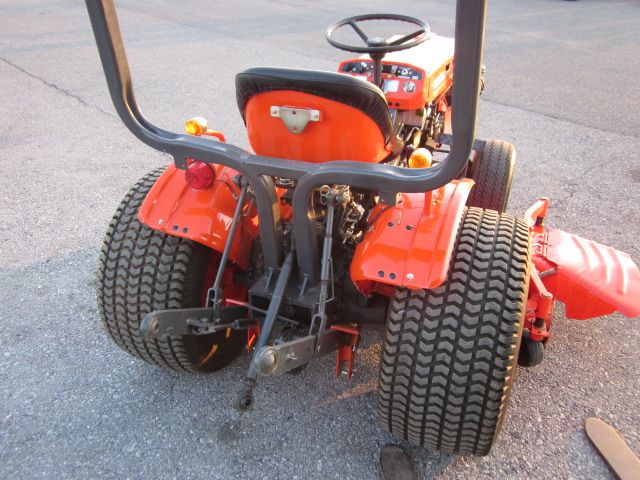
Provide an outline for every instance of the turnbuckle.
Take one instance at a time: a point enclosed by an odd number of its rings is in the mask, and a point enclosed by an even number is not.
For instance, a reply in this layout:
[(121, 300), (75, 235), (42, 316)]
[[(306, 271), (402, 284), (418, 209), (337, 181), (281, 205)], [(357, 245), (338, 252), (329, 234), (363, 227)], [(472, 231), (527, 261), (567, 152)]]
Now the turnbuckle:
[(316, 323), (319, 322), (318, 333), (318, 339), (316, 349), (318, 349), (325, 331), (327, 322), (326, 305), (330, 300), (328, 293), (330, 281), (333, 291), (333, 281), (331, 273), (332, 261), (333, 227), (334, 227), (335, 208), (337, 204), (346, 202), (346, 197), (345, 192), (324, 186), (322, 192), (322, 196), (327, 207), (327, 212), (321, 261), (320, 280), (320, 288), (316, 313), (312, 317), (311, 325), (309, 334), (312, 334)]

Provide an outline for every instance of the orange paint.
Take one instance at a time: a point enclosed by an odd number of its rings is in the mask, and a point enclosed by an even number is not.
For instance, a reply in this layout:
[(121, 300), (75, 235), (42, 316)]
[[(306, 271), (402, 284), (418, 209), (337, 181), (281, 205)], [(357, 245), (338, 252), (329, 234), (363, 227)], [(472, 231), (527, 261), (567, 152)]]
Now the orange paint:
[[(319, 163), (337, 160), (351, 160), (378, 163), (390, 154), (379, 127), (371, 118), (357, 109), (341, 103), (313, 95), (294, 91), (272, 91), (253, 96), (247, 103), (245, 116), (249, 140), (254, 151), (260, 155)], [(270, 112), (272, 106), (319, 110), (321, 114), (321, 120), (317, 122), (310, 121), (301, 133), (291, 133), (280, 118), (272, 117)]]
[[(357, 246), (350, 270), (351, 278), (365, 294), (386, 289), (376, 288), (378, 283), (413, 289), (430, 289), (441, 285), (446, 277), (459, 223), (466, 201), (474, 182), (468, 178), (460, 181), (454, 181), (428, 195), (423, 193), (403, 194), (400, 203), (383, 211), (377, 218), (361, 243)], [(369, 217), (374, 219), (381, 206)]]
[(609, 247), (560, 230), (553, 230), (549, 232), (534, 235), (534, 252), (533, 261), (538, 271), (551, 273), (542, 279), (546, 288), (559, 300), (565, 304), (567, 318), (582, 320), (601, 316), (618, 311), (628, 317), (633, 318), (640, 315), (640, 272), (628, 254)]
[[(385, 95), (390, 107), (402, 110), (418, 110), (424, 108), (429, 101), (429, 83), (425, 83), (425, 72), (414, 65), (409, 63), (392, 62), (400, 67), (405, 67), (420, 71), (424, 79), (413, 79), (396, 77), (396, 75), (384, 73), (382, 75), (382, 80), (399, 80), (397, 91), (393, 92), (386, 92)], [(343, 73), (344, 64), (361, 62), (372, 63), (372, 61), (367, 59), (352, 59), (341, 62), (338, 68), (338, 73)], [(346, 74), (351, 76), (363, 78), (372, 83), (373, 83), (373, 71), (367, 74), (345, 73)], [(414, 92), (408, 93), (403, 90), (403, 85), (408, 82), (412, 82), (416, 87)], [(391, 62), (383, 62), (384, 65)]]
[[(185, 179), (185, 172), (171, 164), (150, 190), (139, 211), (139, 220), (151, 228), (168, 234), (193, 240), (221, 252), (224, 248), (236, 205), (236, 200), (239, 190), (232, 179), (238, 173), (234, 170), (220, 165), (212, 165), (216, 173), (216, 178), (212, 186), (206, 189), (198, 190), (189, 187)], [(248, 268), (249, 249), (251, 241), (258, 233), (258, 218), (254, 207), (243, 220), (231, 250), (230, 259), (242, 269)]]
[[(565, 304), (567, 318), (582, 320), (601, 316), (617, 311), (630, 318), (640, 316), (640, 272), (628, 254), (609, 247), (560, 230), (545, 231), (544, 221), (549, 209), (549, 199), (542, 197), (526, 211), (524, 218), (528, 225), (532, 236), (532, 255), (533, 269), (529, 293), (527, 317), (525, 325), (533, 334), (529, 337), (535, 340), (544, 340), (550, 331), (553, 302), (556, 298)], [(535, 319), (544, 319), (546, 332), (535, 332)]]
[[(390, 73), (382, 73), (382, 80), (399, 80), (399, 85), (397, 91), (390, 91), (385, 93), (389, 105), (400, 110), (416, 110), (424, 108), (428, 104), (435, 102), (451, 89), (453, 83), (454, 49), (454, 39), (439, 36), (431, 32), (427, 41), (411, 49), (387, 54), (382, 62), (385, 67), (396, 66), (400, 68), (409, 68), (420, 73), (422, 79), (409, 78)], [(363, 73), (347, 73), (343, 71), (346, 64), (363, 62), (372, 63), (370, 56), (365, 54), (358, 57), (349, 59), (341, 62), (338, 68), (338, 72), (357, 77), (366, 78), (369, 82), (373, 82), (373, 72)], [(408, 82), (413, 82), (417, 88), (411, 93), (406, 93), (403, 87)]]

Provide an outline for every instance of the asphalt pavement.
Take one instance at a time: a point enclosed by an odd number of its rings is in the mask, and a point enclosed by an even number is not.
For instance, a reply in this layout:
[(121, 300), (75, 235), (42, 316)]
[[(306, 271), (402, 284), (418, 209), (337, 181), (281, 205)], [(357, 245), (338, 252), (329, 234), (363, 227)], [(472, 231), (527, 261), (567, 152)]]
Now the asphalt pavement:
[[(110, 102), (84, 6), (79, 0), (4, 0), (0, 5), (0, 381), (0, 478), (133, 478), (137, 479), (192, 478), (377, 478), (379, 448), (395, 440), (376, 425), (376, 383), (381, 331), (369, 329), (360, 348), (354, 377), (350, 382), (333, 377), (333, 355), (315, 362), (301, 374), (260, 381), (255, 411), (241, 416), (232, 409), (232, 400), (249, 362), (246, 354), (217, 375), (193, 376), (164, 371), (131, 358), (110, 343), (100, 325), (95, 299), (95, 273), (102, 236), (119, 200), (139, 177), (170, 159), (142, 145), (122, 126)], [(501, 138), (517, 145), (518, 161), (509, 210), (519, 215), (542, 194), (553, 201), (548, 223), (626, 251), (640, 262), (640, 106), (639, 4), (634, 1), (596, 0), (491, 0), (486, 41), (487, 88), (481, 103), (478, 138)], [(145, 114), (160, 127), (178, 131), (188, 116), (203, 115), (232, 142), (247, 148), (247, 138), (235, 103), (234, 74), (254, 65), (272, 65), (333, 70), (344, 54), (326, 44), (322, 32), (334, 20), (358, 13), (387, 11), (423, 17), (438, 34), (452, 35), (455, 3), (419, 0), (371, 1), (238, 0), (234, 2), (123, 0), (117, 2), (139, 101)], [(582, 322), (567, 320), (558, 308), (546, 360), (540, 367), (518, 370), (508, 417), (497, 445), (486, 458), (444, 456), (405, 445), (423, 478), (614, 478), (584, 434), (583, 419), (595, 415), (617, 428), (635, 451), (640, 453), (640, 328), (637, 320), (615, 315)]]

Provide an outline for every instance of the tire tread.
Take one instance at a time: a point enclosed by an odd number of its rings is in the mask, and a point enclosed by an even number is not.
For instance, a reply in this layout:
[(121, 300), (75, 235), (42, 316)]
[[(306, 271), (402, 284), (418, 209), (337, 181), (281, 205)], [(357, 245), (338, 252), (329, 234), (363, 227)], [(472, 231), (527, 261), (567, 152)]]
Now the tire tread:
[(510, 215), (469, 207), (463, 215), (447, 280), (440, 287), (430, 290), (414, 290), (398, 289), (390, 303), (380, 367), (379, 386), (379, 410), (381, 423), (389, 431), (415, 444), (446, 453), (486, 455), (492, 446), (504, 417), (518, 352), (527, 293), (530, 261), (528, 228), (524, 222)]
[[(199, 359), (202, 355), (202, 348), (207, 348), (203, 342), (190, 343), (185, 339), (173, 338), (151, 341), (142, 338), (139, 329), (140, 322), (147, 313), (156, 310), (184, 308), (201, 305), (201, 287), (203, 279), (198, 277), (209, 254), (207, 248), (192, 241), (152, 230), (138, 220), (138, 211), (148, 192), (166, 168), (162, 167), (154, 170), (140, 179), (121, 201), (109, 225), (99, 259), (97, 301), (103, 326), (113, 341), (126, 352), (149, 363), (172, 370), (193, 372), (208, 371), (207, 365), (200, 365)], [(236, 353), (230, 344), (227, 352), (230, 358), (217, 363), (216, 367), (227, 363)]]
[(489, 140), (478, 158), (473, 162), (471, 178), (476, 182), (469, 195), (467, 205), (482, 208), (495, 210), (501, 213), (505, 211), (508, 203), (516, 154), (514, 146), (508, 142), (497, 140)]

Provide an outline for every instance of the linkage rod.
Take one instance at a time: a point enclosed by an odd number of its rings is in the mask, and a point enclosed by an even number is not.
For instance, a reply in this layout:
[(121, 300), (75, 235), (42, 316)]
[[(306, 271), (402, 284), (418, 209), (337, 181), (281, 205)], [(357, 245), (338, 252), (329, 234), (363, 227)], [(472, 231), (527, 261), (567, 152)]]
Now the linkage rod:
[(282, 303), (284, 292), (291, 274), (293, 266), (295, 254), (295, 248), (291, 248), (286, 257), (279, 274), (263, 323), (260, 335), (257, 341), (247, 377), (251, 380), (255, 380), (258, 373), (258, 357), (261, 349), (265, 347), (271, 334)]
[(242, 216), (242, 212), (248, 189), (246, 182), (242, 179), (243, 185), (237, 203), (227, 239), (225, 245), (220, 261), (213, 286), (208, 290), (207, 305), (211, 299), (213, 302), (213, 322), (217, 321), (219, 317), (219, 309), (223, 298), (221, 286), (224, 274), (240, 220)]

